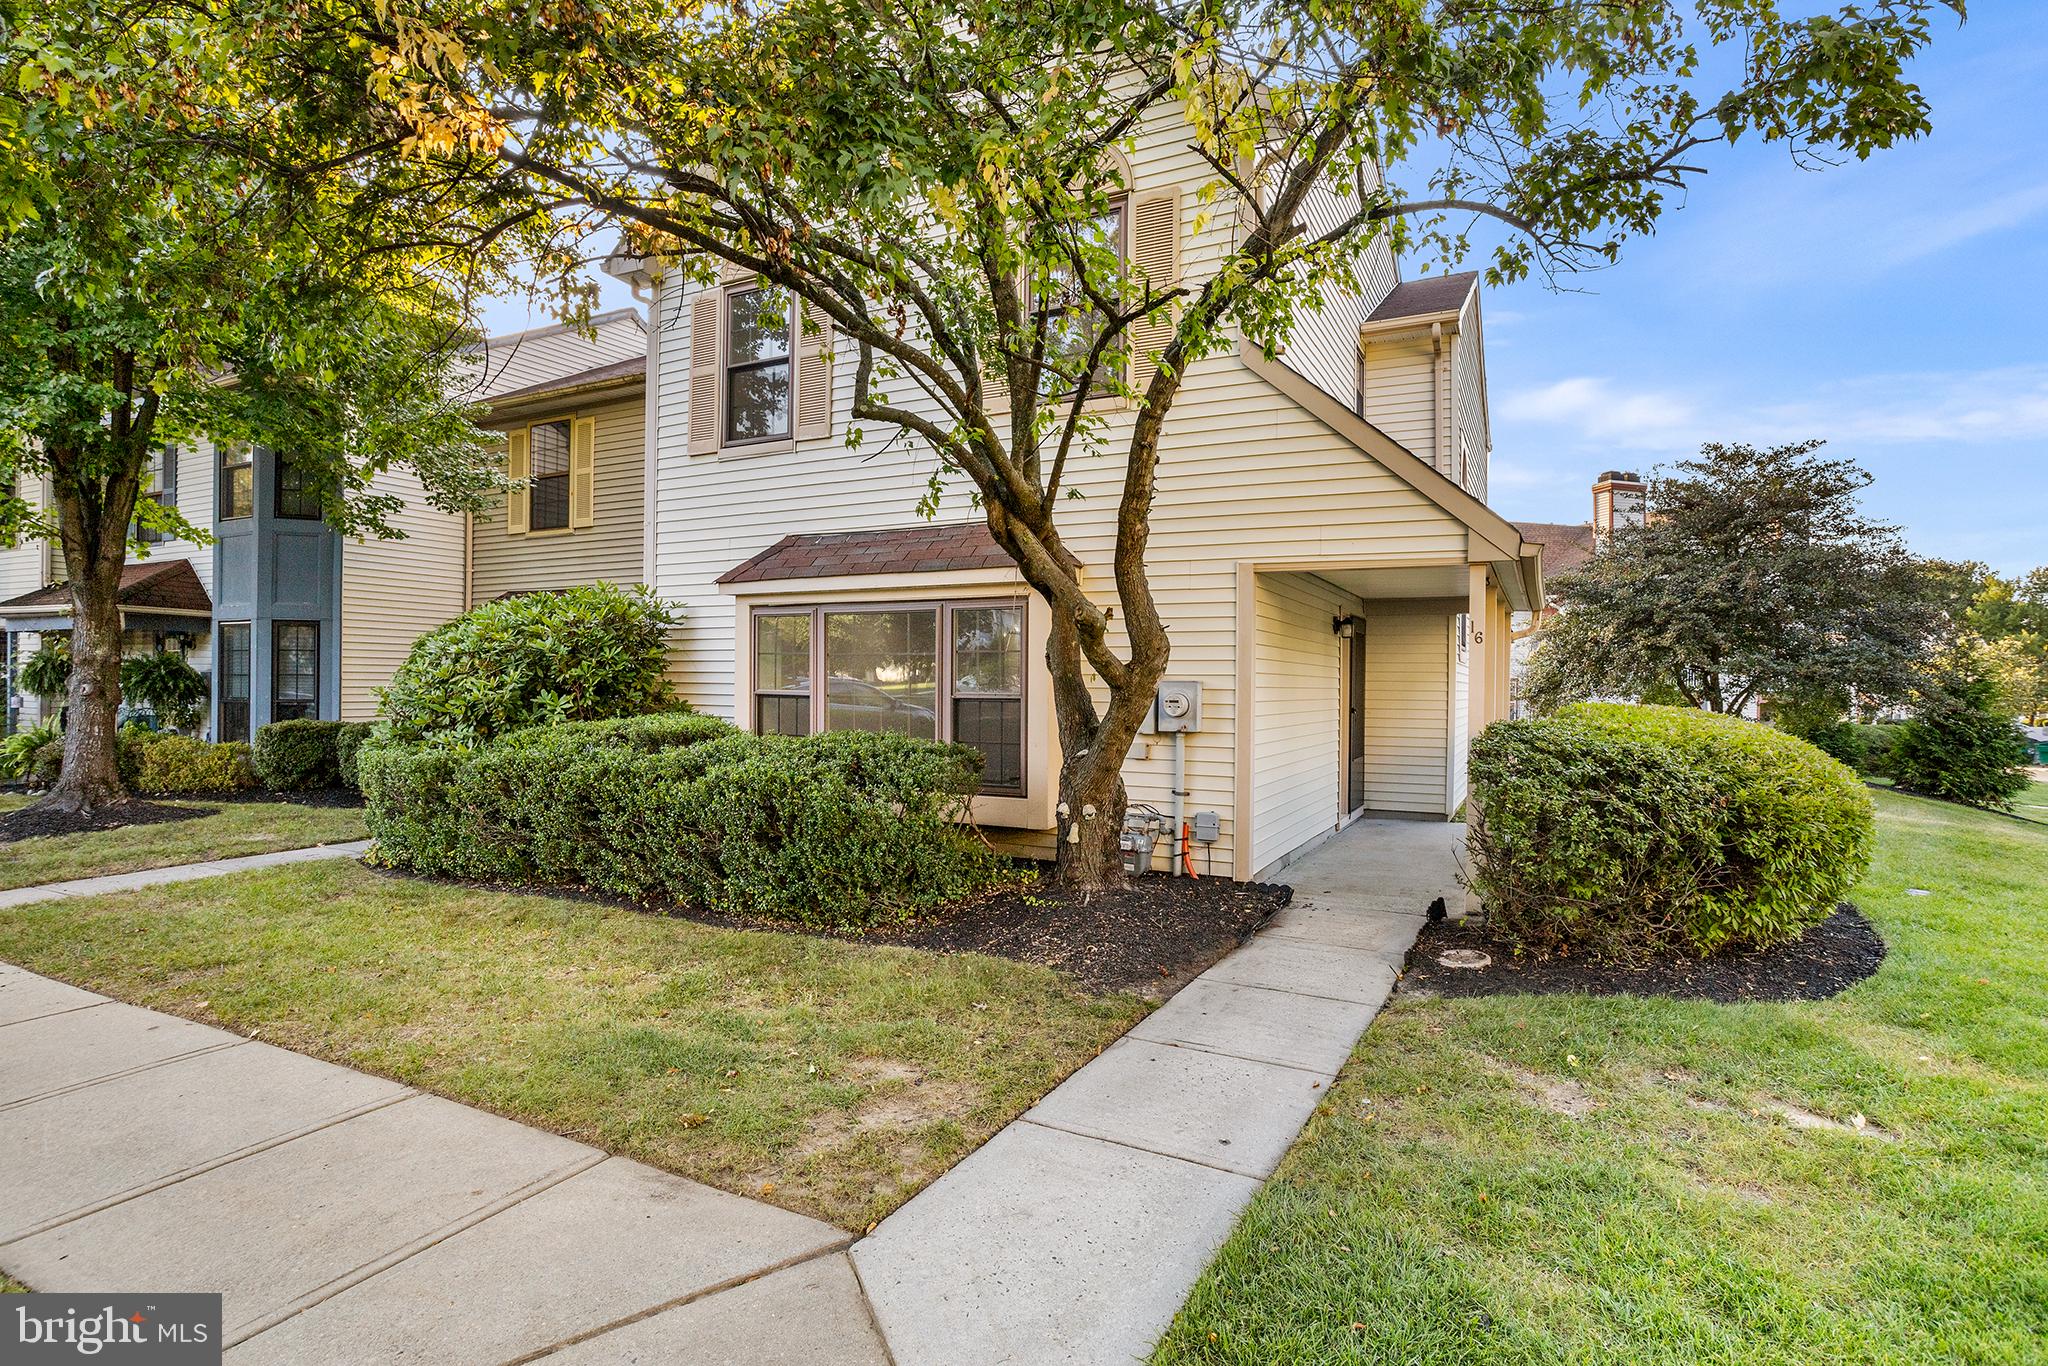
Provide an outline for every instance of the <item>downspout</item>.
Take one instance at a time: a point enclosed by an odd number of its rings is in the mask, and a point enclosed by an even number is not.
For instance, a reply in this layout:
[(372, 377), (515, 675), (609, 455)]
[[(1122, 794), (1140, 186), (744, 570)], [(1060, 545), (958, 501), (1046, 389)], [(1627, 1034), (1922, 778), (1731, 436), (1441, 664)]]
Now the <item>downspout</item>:
[(1443, 374), (1444, 364), (1444, 342), (1442, 322), (1431, 323), (1432, 359), (1431, 372), (1432, 394), (1432, 425), (1431, 456), (1432, 464), (1449, 478), (1450, 454), (1446, 447), (1444, 434), (1447, 424), (1443, 410), (1445, 405)]

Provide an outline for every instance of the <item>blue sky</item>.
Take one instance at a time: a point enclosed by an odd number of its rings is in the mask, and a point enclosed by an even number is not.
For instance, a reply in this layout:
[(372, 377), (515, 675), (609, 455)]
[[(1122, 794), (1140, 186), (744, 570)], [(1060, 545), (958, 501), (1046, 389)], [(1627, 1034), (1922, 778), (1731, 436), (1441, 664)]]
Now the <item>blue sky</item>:
[[(1933, 104), (1933, 135), (1861, 162), (1813, 173), (1796, 168), (1782, 149), (1747, 143), (1720, 151), (1683, 206), (1667, 214), (1656, 237), (1634, 241), (1615, 268), (1565, 280), (1569, 293), (1532, 281), (1490, 292), (1483, 303), (1494, 436), (1491, 503), (1515, 520), (1582, 521), (1589, 515), (1591, 481), (1606, 467), (1653, 469), (1713, 440), (1772, 442), (1820, 436), (1875, 475), (1867, 506), (1903, 527), (1920, 553), (1982, 560), (2008, 573), (2048, 562), (2048, 348), (2042, 332), (2048, 273), (2048, 44), (2033, 5), (1981, 5), (1965, 27), (1938, 18), (1936, 42), (1914, 73)], [(525, 305), (508, 301), (491, 310), (492, 331), (525, 326)], [(609, 305), (631, 302), (623, 287), (604, 280)]]

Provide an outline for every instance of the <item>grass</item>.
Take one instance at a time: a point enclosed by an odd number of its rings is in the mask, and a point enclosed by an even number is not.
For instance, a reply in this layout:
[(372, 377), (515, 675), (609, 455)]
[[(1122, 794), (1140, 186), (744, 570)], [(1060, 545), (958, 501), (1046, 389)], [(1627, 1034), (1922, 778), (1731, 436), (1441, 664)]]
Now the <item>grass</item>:
[(897, 1206), (1126, 1030), (1147, 1008), (1133, 997), (1090, 998), (1052, 970), (1001, 959), (852, 944), (791, 934), (732, 931), (580, 900), (487, 892), (391, 877), (343, 860), (0, 912), (0, 958), (130, 1001), (213, 1022), (524, 1120), (729, 1190), (760, 1197), (858, 1230)]
[[(183, 821), (76, 834), (41, 837), (0, 845), (0, 889), (367, 838), (361, 809), (322, 807), (279, 802), (206, 802), (202, 800), (163, 802), (176, 807), (213, 809), (216, 814)], [(0, 797), (0, 811), (25, 805), (25, 797)]]
[(0, 1271), (0, 1294), (15, 1293), (26, 1293), (28, 1288), (23, 1284)]
[[(1373, 1028), (1275, 1179), (1258, 1195), (1157, 1349), (1156, 1363), (1917, 1363), (2039, 1363), (2048, 1321), (2048, 831), (2007, 817), (1881, 792), (1878, 857), (1855, 899), (1880, 926), (1892, 951), (1878, 975), (1829, 1002), (1731, 1007), (1653, 999), (1518, 996), (1459, 1001), (1398, 998)], [(1843, 1123), (1842, 1129), (1798, 1129), (1782, 1115), (1785, 1104)]]

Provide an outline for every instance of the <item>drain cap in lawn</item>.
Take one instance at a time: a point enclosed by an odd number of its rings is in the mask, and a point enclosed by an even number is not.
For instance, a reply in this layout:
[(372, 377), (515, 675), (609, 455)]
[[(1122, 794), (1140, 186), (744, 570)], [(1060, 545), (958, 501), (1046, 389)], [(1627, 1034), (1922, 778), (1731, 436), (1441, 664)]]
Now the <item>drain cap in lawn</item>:
[(1482, 951), (1471, 949), (1452, 949), (1439, 954), (1436, 960), (1440, 966), (1453, 969), (1481, 969), (1490, 965), (1491, 961), (1490, 955)]

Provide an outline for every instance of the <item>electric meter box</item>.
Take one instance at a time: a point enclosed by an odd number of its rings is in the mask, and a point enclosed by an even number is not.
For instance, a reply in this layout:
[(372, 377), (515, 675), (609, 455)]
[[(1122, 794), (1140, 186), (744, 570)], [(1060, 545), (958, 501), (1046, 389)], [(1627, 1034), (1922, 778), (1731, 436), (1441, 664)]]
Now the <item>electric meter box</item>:
[(1157, 733), (1194, 732), (1201, 729), (1201, 682), (1193, 680), (1169, 680), (1159, 683), (1152, 716), (1153, 728)]

